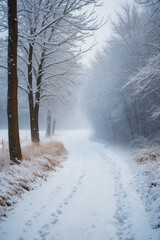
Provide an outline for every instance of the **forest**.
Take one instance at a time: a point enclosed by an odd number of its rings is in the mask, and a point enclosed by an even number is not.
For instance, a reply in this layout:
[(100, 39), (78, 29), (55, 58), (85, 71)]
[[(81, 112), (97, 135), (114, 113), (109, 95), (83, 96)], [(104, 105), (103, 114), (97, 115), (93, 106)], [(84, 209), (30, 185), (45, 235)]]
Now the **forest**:
[(160, 0), (9, 0), (0, 0), (0, 133), (0, 240), (160, 240)]
[(126, 3), (121, 5), (121, 11), (117, 13), (116, 21), (112, 21), (112, 34), (109, 40), (107, 40), (102, 51), (96, 55), (96, 59), (91, 66), (87, 74), (88, 80), (85, 87), (85, 110), (95, 130), (96, 136), (106, 141), (126, 144), (129, 143), (135, 146), (142, 146), (148, 144), (159, 144), (160, 122), (160, 89), (159, 85), (160, 69), (160, 57), (159, 53), (160, 49), (160, 1), (147, 1), (146, 3), (137, 1), (139, 4), (133, 4)]

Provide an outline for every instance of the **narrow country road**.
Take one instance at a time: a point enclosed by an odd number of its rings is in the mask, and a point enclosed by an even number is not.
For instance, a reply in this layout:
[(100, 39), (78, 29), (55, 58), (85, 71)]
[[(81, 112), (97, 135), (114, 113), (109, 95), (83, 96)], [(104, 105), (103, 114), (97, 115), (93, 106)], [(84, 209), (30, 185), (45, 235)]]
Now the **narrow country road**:
[(149, 222), (149, 218), (144, 208), (143, 204), (132, 183), (132, 176), (129, 168), (122, 154), (117, 153), (101, 144), (90, 140), (87, 132), (83, 131), (66, 131), (57, 137), (65, 146), (69, 153), (67, 161), (63, 163), (63, 168), (58, 170), (54, 175), (54, 177), (50, 177), (46, 183), (36, 190), (26, 193), (21, 201), (10, 215), (6, 221), (0, 224), (0, 240), (151, 240), (156, 240), (160, 239), (151, 228)]

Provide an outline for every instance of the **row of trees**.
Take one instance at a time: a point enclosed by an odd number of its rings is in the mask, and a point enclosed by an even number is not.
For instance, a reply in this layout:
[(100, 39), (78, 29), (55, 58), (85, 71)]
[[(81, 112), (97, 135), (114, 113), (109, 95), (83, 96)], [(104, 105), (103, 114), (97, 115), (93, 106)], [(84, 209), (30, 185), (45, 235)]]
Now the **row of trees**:
[[(10, 157), (13, 162), (19, 162), (22, 158), (19, 136), (18, 111), (18, 86), (23, 92), (20, 97), (23, 98), (24, 93), (27, 94), (28, 99), (30, 122), (31, 138), (33, 142), (40, 142), (39, 131), (39, 112), (40, 106), (44, 107), (48, 113), (48, 136), (50, 133), (51, 113), (56, 111), (59, 106), (70, 101), (76, 81), (76, 77), (80, 70), (80, 56), (89, 49), (83, 49), (82, 43), (89, 37), (94, 35), (94, 31), (100, 27), (102, 23), (97, 23), (95, 8), (99, 6), (98, 0), (44, 0), (32, 0), (28, 1), (20, 0), (0, 1), (0, 31), (5, 33), (8, 30), (8, 45), (7, 47), (5, 38), (1, 38), (2, 49), (1, 58), (3, 63), (1, 67), (8, 70), (8, 123), (9, 141)], [(6, 25), (6, 19), (8, 15), (8, 25)], [(8, 56), (6, 56), (6, 48), (8, 48)], [(8, 65), (6, 64), (8, 58)]]
[(85, 93), (87, 104), (85, 103), (89, 118), (95, 129), (97, 136), (106, 140), (121, 143), (135, 142), (133, 144), (140, 144), (146, 140), (149, 142), (159, 141), (160, 115), (160, 66), (160, 1), (156, 1), (138, 2), (140, 5), (131, 5), (127, 3), (122, 6), (121, 12), (117, 14), (117, 20), (112, 23), (113, 32), (111, 38), (107, 42), (103, 52), (97, 55), (97, 59), (92, 66), (88, 76), (90, 80), (87, 84), (91, 86), (89, 90), (87, 85)]

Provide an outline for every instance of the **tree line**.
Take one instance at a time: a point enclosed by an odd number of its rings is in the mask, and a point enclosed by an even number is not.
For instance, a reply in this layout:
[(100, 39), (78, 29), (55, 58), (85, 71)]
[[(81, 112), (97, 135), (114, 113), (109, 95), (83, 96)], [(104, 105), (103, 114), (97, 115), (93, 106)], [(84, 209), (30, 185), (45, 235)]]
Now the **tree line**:
[(137, 1), (133, 4), (126, 3), (121, 6), (121, 10), (117, 15), (116, 21), (112, 21), (112, 35), (106, 43), (102, 52), (97, 54), (96, 60), (93, 63), (87, 74), (88, 81), (85, 88), (85, 109), (98, 137), (107, 141), (126, 144), (131, 143), (135, 145), (151, 144), (160, 142), (159, 134), (160, 124), (160, 1)]
[(26, 1), (22, 0), (0, 1), (0, 32), (4, 33), (8, 32), (8, 37), (1, 37), (1, 64), (0, 65), (2, 73), (5, 79), (5, 71), (8, 72), (8, 93), (7, 100), (8, 128), (10, 159), (12, 163), (19, 163), (23, 158), (21, 150), (19, 134), (18, 107), (18, 98), (19, 100), (18, 89), (21, 94), (22, 101), (26, 102), (26, 95), (28, 100), (31, 138), (32, 142), (40, 142), (39, 129), (39, 114), (40, 106), (47, 110), (47, 135), (50, 135), (51, 115), (55, 114), (60, 105), (64, 105), (71, 101), (71, 96), (73, 93), (75, 85), (77, 81), (77, 76), (80, 72), (81, 62), (81, 58), (84, 53), (89, 50), (84, 48), (84, 43), (88, 37), (93, 36), (95, 31), (100, 27), (102, 23), (97, 21), (95, 9), (101, 5), (98, 0), (35, 0)]

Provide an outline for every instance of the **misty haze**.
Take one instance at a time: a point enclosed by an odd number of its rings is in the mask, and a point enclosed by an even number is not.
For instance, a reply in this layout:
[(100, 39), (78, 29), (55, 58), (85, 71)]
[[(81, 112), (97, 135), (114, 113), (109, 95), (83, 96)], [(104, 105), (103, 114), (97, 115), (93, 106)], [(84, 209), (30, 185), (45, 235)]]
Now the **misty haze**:
[(160, 60), (160, 0), (10, 0), (0, 0), (0, 137), (0, 240), (160, 240)]

